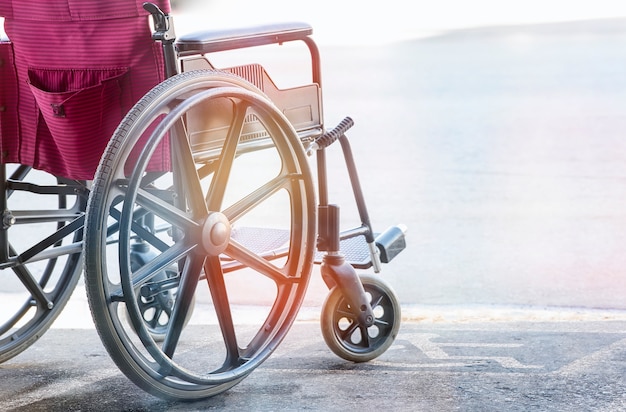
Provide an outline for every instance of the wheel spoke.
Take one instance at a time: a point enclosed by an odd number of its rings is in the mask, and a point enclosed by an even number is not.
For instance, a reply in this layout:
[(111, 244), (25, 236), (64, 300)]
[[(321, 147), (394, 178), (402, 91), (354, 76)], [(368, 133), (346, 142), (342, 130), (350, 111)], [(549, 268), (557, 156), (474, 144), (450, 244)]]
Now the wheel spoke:
[(384, 298), (383, 294), (379, 293), (374, 294), (374, 292), (372, 291), (368, 291), (372, 297), (370, 304), (372, 308), (376, 307), (380, 305)]
[(220, 165), (215, 174), (212, 181), (206, 197), (206, 203), (210, 211), (220, 211), (223, 201), (224, 195), (232, 168), (234, 160), (237, 154), (237, 150), (247, 112), (249, 105), (242, 102), (235, 105), (235, 111), (223, 146), (221, 152), (219, 160)]
[(268, 261), (234, 241), (231, 240), (225, 252), (225, 254), (247, 267), (252, 269), (260, 273), (273, 280), (275, 283), (280, 284), (284, 283), (289, 280), (288, 276), (275, 266)]
[(32, 274), (28, 271), (24, 265), (20, 265), (13, 268), (13, 270), (22, 283), (24, 285), (31, 295), (39, 304), (38, 306), (48, 309), (50, 309), (54, 306), (54, 302), (50, 300), (43, 290), (42, 286), (35, 280)]
[(224, 280), (224, 275), (221, 269), (220, 261), (218, 257), (208, 257), (205, 262), (205, 272), (211, 295), (224, 341), (226, 352), (226, 357), (224, 361), (223, 368), (225, 370), (240, 363), (239, 351), (230, 304)]
[(361, 340), (360, 345), (364, 348), (370, 348), (372, 345), (371, 339), (368, 331), (368, 327), (360, 325), (359, 327), (361, 335)]
[(59, 227), (57, 231), (39, 242), (29, 249), (21, 253), (18, 258), (20, 262), (27, 262), (46, 249), (53, 247), (58, 247), (64, 238), (65, 238), (78, 230), (82, 229), (84, 225), (84, 216), (82, 215), (72, 221)]
[(299, 175), (284, 175), (276, 177), (232, 205), (227, 208), (223, 211), (224, 215), (232, 222), (234, 222), (242, 216), (269, 198), (278, 191), (285, 188), (289, 188), (293, 180), (302, 177)]
[(353, 342), (351, 338), (354, 332), (358, 329), (360, 329), (359, 325), (356, 319), (351, 317), (350, 322), (350, 323), (346, 329), (341, 331), (341, 339), (349, 342)]
[(188, 216), (186, 212), (159, 198), (148, 191), (140, 188), (137, 192), (137, 204), (141, 206), (147, 210), (164, 219), (173, 225), (183, 230), (188, 230), (199, 226), (197, 222)]
[[(372, 297), (371, 307), (374, 309), (377, 307), (382, 306), (383, 300), (384, 302), (385, 296), (381, 293), (377, 293), (377, 295)], [(375, 317), (373, 322), (377, 325), (382, 325), (386, 327), (390, 326), (389, 321), (381, 317)], [(385, 318), (388, 318), (387, 310), (393, 310), (391, 308), (384, 307)], [(373, 291), (369, 292), (373, 295)]]
[(355, 321), (356, 318), (354, 314), (347, 306), (344, 306), (337, 309), (337, 313), (339, 318), (346, 318), (352, 320), (350, 321)]
[[(140, 286), (155, 275), (164, 271), (169, 267), (191, 254), (196, 245), (186, 245), (182, 243), (177, 243), (150, 261), (133, 272), (131, 282), (134, 288)], [(114, 288), (109, 295), (113, 301), (118, 301), (123, 300), (124, 294), (120, 284), (116, 285), (112, 285)]]
[(149, 308), (153, 308), (154, 310), (154, 315), (150, 321), (146, 321), (144, 316), (144, 322), (146, 322), (150, 327), (154, 329), (155, 328), (159, 325), (159, 319), (163, 312), (164, 311), (160, 308), (163, 306), (160, 305), (154, 304), (149, 306)]
[[(140, 220), (149, 213), (143, 209), (138, 209), (132, 212), (135, 218), (131, 224), (131, 230), (136, 237), (156, 248), (162, 251), (169, 249), (169, 245), (158, 237), (152, 232), (139, 223)], [(112, 207), (109, 210), (109, 216), (117, 221), (112, 223), (107, 228), (106, 234), (108, 239), (116, 233), (120, 233), (120, 225), (119, 223), (122, 218), (122, 212), (119, 210)], [(110, 243), (116, 243), (112, 239)]]
[(184, 326), (193, 296), (195, 292), (203, 265), (203, 259), (196, 256), (191, 256), (186, 260), (180, 282), (177, 297), (175, 301), (173, 310), (166, 336), (164, 341), (162, 350), (168, 357), (172, 358)]
[[(181, 170), (174, 173), (175, 187), (181, 188), (177, 199), (187, 199), (193, 217), (206, 216), (207, 212), (207, 206), (201, 195), (202, 191), (199, 177), (195, 165), (192, 150), (190, 144), (190, 139), (182, 120), (176, 122), (173, 135), (174, 143), (172, 145), (175, 160), (180, 166)], [(176, 205), (182, 208), (185, 205)]]
[[(152, 329), (156, 328), (159, 324), (159, 318), (164, 312), (163, 306), (160, 303), (157, 298), (153, 298), (151, 301), (145, 302), (138, 300), (139, 307), (140, 313), (144, 322)], [(153, 310), (153, 316), (148, 320), (145, 315), (149, 310)], [(171, 313), (167, 313), (169, 317)]]

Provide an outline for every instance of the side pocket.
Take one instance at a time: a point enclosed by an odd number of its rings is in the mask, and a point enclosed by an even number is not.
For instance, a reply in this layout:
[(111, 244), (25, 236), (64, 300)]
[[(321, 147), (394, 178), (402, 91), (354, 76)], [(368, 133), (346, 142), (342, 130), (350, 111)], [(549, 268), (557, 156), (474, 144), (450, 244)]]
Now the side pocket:
[(131, 104), (128, 83), (129, 68), (63, 70), (28, 68), (29, 85), (48, 128), (65, 162), (71, 163), (87, 161), (93, 163), (94, 170), (105, 146)]

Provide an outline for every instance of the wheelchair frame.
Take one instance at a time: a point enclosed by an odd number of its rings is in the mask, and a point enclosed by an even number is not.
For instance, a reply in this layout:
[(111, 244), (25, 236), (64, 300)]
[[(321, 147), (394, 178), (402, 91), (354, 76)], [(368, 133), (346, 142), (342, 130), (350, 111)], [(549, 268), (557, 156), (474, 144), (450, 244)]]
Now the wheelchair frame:
[[(400, 324), (400, 306), (391, 287), (376, 276), (358, 275), (354, 268), (373, 268), (376, 273), (406, 247), (404, 225), (395, 226), (378, 235), (373, 232), (346, 131), (354, 124), (348, 117), (335, 128), (326, 132), (322, 122), (320, 56), (309, 25), (297, 23), (193, 34), (176, 39), (170, 17), (153, 4), (145, 3), (144, 8), (152, 15), (154, 24), (153, 39), (162, 42), (167, 80), (153, 89), (128, 114), (106, 149), (91, 190), (82, 182), (59, 178), (59, 185), (41, 186), (20, 182), (30, 169), (21, 165), (10, 179), (4, 166), (0, 168), (4, 197), (0, 199), (4, 224), (0, 231), (0, 242), (8, 247), (0, 251), (0, 266), (21, 268), (24, 262), (70, 256), (66, 271), (53, 293), (56, 304), (42, 290), (46, 282), (16, 271), (33, 296), (26, 304), (49, 310), (51, 315), (37, 317), (23, 339), (13, 339), (18, 344), (6, 345), (0, 338), (0, 362), (26, 349), (47, 329), (67, 301), (80, 275), (81, 246), (85, 256), (85, 283), (96, 327), (113, 360), (134, 383), (154, 395), (169, 399), (191, 400), (219, 394), (241, 381), (273, 352), (289, 329), (302, 302), (313, 263), (321, 263), (322, 278), (331, 291), (322, 310), (322, 334), (331, 351), (348, 361), (363, 362), (379, 356), (393, 343)], [(230, 310), (223, 279), (225, 273), (263, 263), (240, 264), (222, 259), (224, 254), (238, 247), (253, 248), (245, 239), (239, 242), (224, 212), (212, 212), (200, 222), (202, 251), (216, 258), (206, 263), (198, 280), (208, 280), (227, 352), (221, 366), (204, 372), (189, 371), (192, 367), (173, 358), (194, 306), (195, 281), (184, 280), (195, 255), (169, 260), (169, 266), (158, 259), (171, 251), (186, 234), (176, 229), (177, 213), (198, 207), (183, 178), (201, 174), (202, 168), (188, 170), (181, 158), (204, 164), (217, 182), (221, 169), (232, 167), (223, 160), (231, 137), (224, 137), (216, 147), (213, 130), (198, 129), (199, 141), (187, 137), (190, 158), (176, 146), (177, 135), (192, 136), (200, 104), (193, 100), (215, 102), (218, 109), (227, 102), (244, 102), (255, 115), (243, 122), (242, 130), (252, 137), (245, 142), (241, 136), (234, 143), (234, 158), (276, 146), (284, 168), (291, 164), (289, 193), (292, 215), (289, 250), (260, 254), (261, 261), (272, 262), (276, 259), (296, 260), (299, 276), (290, 272), (276, 282), (279, 291), (270, 313), (246, 347), (238, 347)], [(312, 84), (291, 90), (278, 90), (262, 67), (251, 65), (215, 70), (205, 56), (211, 53), (302, 40), (311, 52)], [(341, 232), (338, 205), (329, 204), (326, 148), (339, 139), (362, 226)], [(16, 223), (41, 220), (59, 222), (57, 232), (17, 256), (8, 243), (8, 229)], [(44, 213), (11, 211), (6, 201), (15, 189), (59, 197), (59, 210)], [(150, 150), (169, 139), (174, 184), (161, 191), (146, 169)], [(118, 249), (120, 284), (111, 292), (103, 248), (111, 246)], [(307, 176), (304, 152), (316, 153), (318, 205), (311, 207), (313, 178)], [(156, 309), (158, 315), (167, 306), (168, 317), (166, 325), (153, 325), (143, 311)], [(156, 227), (151, 210), (173, 219), (167, 229)], [(128, 177), (119, 178), (136, 147), (141, 151)], [(174, 242), (167, 246), (156, 235), (165, 231)], [(124, 200), (119, 200), (119, 180), (124, 180)], [(142, 118), (153, 115), (164, 121), (147, 120), (144, 132)], [(76, 203), (67, 208), (65, 197), (74, 195)], [(61, 240), (75, 234), (69, 245), (61, 245)], [(15, 328), (16, 322), (9, 322), (1, 332)], [(302, 250), (296, 259), (290, 259), (293, 249)], [(298, 218), (307, 226), (301, 234)], [(109, 235), (117, 230), (119, 237), (112, 241)], [(358, 249), (353, 260), (347, 250)], [(211, 205), (211, 194), (206, 194), (206, 203)], [(376, 336), (369, 336), (370, 329), (376, 329)], [(370, 259), (362, 259), (364, 248)], [(179, 108), (186, 113), (173, 116)], [(114, 214), (116, 223), (107, 223)], [(376, 311), (382, 304), (383, 314)]]

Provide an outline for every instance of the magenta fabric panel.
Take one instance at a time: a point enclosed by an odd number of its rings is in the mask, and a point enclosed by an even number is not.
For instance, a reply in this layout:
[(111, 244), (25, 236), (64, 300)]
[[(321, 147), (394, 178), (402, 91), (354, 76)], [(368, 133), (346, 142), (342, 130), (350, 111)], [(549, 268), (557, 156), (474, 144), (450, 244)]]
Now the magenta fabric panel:
[(4, 17), (11, 18), (13, 17), (12, 4), (12, 0), (0, 0), (0, 16)]
[[(15, 152), (17, 145), (17, 137), (19, 132), (17, 108), (18, 92), (18, 86), (13, 57), (12, 43), (6, 42), (0, 42), (0, 77), (1, 81), (0, 94), (0, 142), (4, 140), (7, 144), (2, 146), (6, 150)], [(8, 152), (0, 152), (0, 160), (6, 158)]]
[[(19, 97), (16, 102), (19, 115), (19, 132), (17, 136), (8, 136), (3, 133), (0, 143), (3, 163), (22, 163), (61, 176), (76, 179), (92, 179), (101, 156), (114, 130), (134, 103), (155, 85), (164, 79), (161, 46), (152, 40), (148, 22), (149, 15), (140, 7), (143, 1), (129, 0), (88, 1), (84, 0), (13, 0), (11, 10), (11, 16), (5, 20), (5, 30), (13, 45)], [(166, 11), (170, 8), (165, 0), (156, 3)], [(166, 164), (168, 156), (164, 149), (159, 153)]]
[[(72, 20), (76, 21), (83, 20), (105, 20), (124, 17), (136, 17), (146, 15), (143, 6), (144, 0), (0, 0), (0, 16), (12, 19), (46, 21), (46, 20), (67, 21)], [(168, 0), (149, 0), (167, 13), (171, 12)]]

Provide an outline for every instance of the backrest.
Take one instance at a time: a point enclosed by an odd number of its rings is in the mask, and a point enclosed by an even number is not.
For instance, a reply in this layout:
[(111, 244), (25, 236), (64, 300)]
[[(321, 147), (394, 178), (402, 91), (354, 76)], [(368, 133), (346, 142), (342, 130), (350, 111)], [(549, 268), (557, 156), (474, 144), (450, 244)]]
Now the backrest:
[[(11, 42), (0, 43), (0, 74), (2, 81), (0, 92), (0, 130), (0, 162), (5, 163), (18, 163), (30, 165), (53, 174), (75, 179), (91, 179), (106, 145), (115, 129), (132, 105), (151, 88), (164, 79), (161, 45), (152, 41), (148, 13), (142, 8), (143, 0), (0, 0), (0, 15), (5, 17), (5, 30)], [(164, 12), (169, 12), (168, 0), (153, 0)]]

